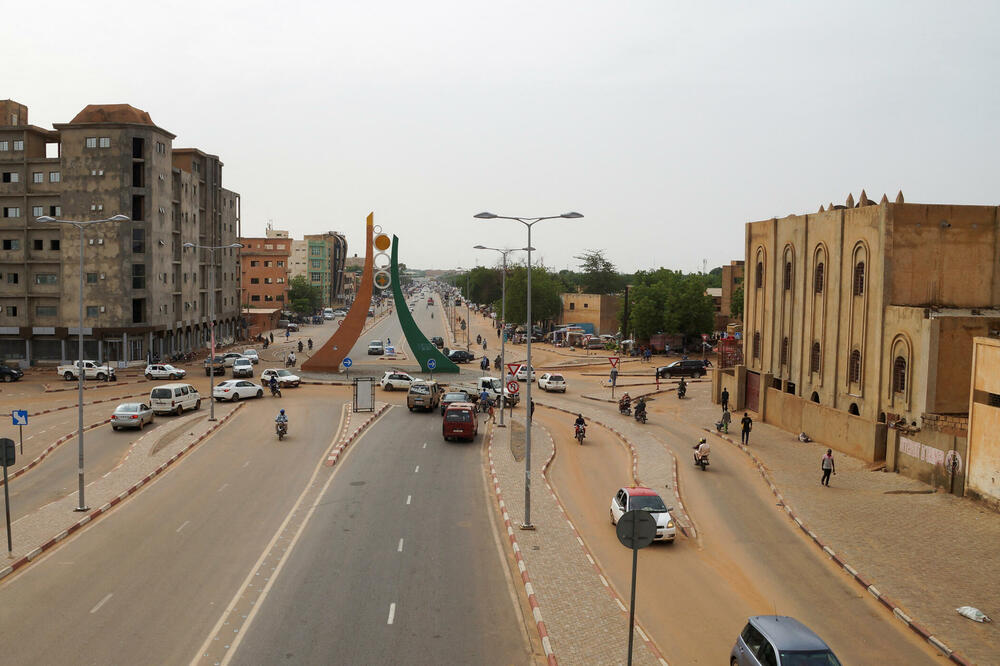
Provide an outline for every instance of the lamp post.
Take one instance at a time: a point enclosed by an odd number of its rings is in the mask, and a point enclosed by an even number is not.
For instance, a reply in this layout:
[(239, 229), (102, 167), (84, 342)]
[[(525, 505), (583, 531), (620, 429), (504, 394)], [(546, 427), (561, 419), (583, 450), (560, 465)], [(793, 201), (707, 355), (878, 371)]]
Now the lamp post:
[(531, 376), (531, 345), (533, 330), (531, 311), (531, 247), (531, 230), (533, 225), (543, 220), (560, 218), (569, 219), (583, 218), (582, 214), (575, 212), (569, 212), (557, 216), (527, 217), (501, 216), (486, 211), (473, 216), (478, 219), (504, 219), (518, 221), (527, 227), (527, 285), (526, 308), (527, 330), (527, 354), (526, 408), (527, 414), (525, 436), (526, 453), (525, 458), (525, 517), (521, 529), (535, 529), (530, 520), (530, 482), (532, 409), (531, 392), (532, 383)]
[(210, 338), (210, 353), (208, 365), (210, 380), (210, 390), (209, 394), (210, 410), (209, 421), (216, 421), (214, 413), (214, 381), (215, 373), (214, 369), (215, 351), (215, 268), (215, 250), (245, 247), (240, 243), (234, 243), (223, 246), (206, 246), (188, 242), (183, 244), (183, 247), (208, 250), (211, 257), (209, 276), (209, 316)]
[(470, 283), (471, 269), (467, 271), (467, 287), (465, 295), (465, 301), (467, 306), (466, 329), (467, 347), (466, 352), (470, 351), (471, 320), (470, 291)]
[(77, 371), (78, 375), (78, 506), (75, 511), (85, 511), (89, 510), (85, 502), (84, 461), (84, 428), (83, 419), (85, 374), (83, 364), (84, 292), (84, 229), (88, 226), (108, 222), (125, 222), (130, 221), (129, 217), (121, 213), (110, 218), (88, 221), (63, 220), (48, 216), (37, 217), (35, 221), (42, 224), (57, 223), (75, 226), (79, 231), (80, 242), (79, 265), (79, 314)]

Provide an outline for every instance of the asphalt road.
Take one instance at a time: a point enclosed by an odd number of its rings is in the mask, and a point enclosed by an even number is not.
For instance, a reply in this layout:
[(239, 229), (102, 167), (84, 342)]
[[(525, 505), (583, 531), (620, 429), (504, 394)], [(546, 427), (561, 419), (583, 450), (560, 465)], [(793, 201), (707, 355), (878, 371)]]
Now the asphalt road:
[(313, 515), (243, 637), (232, 663), (455, 664), (523, 664), (532, 661), (493, 531), (482, 462), (482, 436), (474, 443), (444, 443), (438, 413), (410, 413), (398, 405), (380, 419), (349, 453), (334, 484), (317, 501)]

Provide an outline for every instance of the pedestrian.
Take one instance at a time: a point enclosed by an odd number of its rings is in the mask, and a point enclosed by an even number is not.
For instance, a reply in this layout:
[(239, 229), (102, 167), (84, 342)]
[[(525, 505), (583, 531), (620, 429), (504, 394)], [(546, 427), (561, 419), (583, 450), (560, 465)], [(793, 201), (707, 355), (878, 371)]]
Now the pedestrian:
[(749, 417), (747, 412), (744, 412), (744, 416), (741, 421), (742, 429), (742, 433), (741, 440), (743, 445), (748, 445), (749, 441), (749, 434), (752, 428), (752, 419)]
[(488, 371), (489, 367), (489, 361), (485, 354), (480, 363), (481, 370), (485, 372)]
[(533, 420), (533, 415), (535, 408), (535, 404), (533, 400), (533, 398), (530, 402), (529, 409), (529, 420)]
[(386, 342), (386, 346), (391, 346), (391, 339), (387, 336)]
[(645, 354), (645, 359), (648, 364), (651, 360), (651, 357), (652, 353), (650, 348), (647, 347)]
[(270, 332), (269, 334), (270, 342), (273, 343), (274, 341), (274, 337), (273, 332)]
[(487, 405), (487, 410), (489, 420), (495, 422), (495, 416), (494, 405), (492, 400), (488, 400)]
[(721, 400), (722, 408), (724, 412), (728, 410), (729, 404), (729, 394), (727, 389), (723, 388), (721, 395)]
[(722, 425), (723, 431), (728, 434), (728, 428), (731, 421), (731, 414), (728, 409), (724, 408), (721, 421)]
[(821, 484), (829, 487), (829, 481), (831, 473), (836, 475), (834, 460), (832, 454), (832, 449), (828, 449), (825, 455), (822, 457), (821, 462), (822, 475)]
[(497, 327), (496, 332), (497, 330), (497, 338), (499, 341), (501, 334), (501, 327)]
[(487, 342), (484, 338), (482, 342), (482, 347), (485, 352), (487, 349)]

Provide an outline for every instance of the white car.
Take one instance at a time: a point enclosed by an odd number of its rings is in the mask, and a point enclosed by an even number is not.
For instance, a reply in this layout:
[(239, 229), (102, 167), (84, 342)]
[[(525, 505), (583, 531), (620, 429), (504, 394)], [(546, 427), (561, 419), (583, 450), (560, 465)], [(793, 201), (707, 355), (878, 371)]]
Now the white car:
[(173, 413), (179, 416), (186, 410), (200, 410), (201, 396), (193, 386), (181, 383), (172, 383), (155, 387), (151, 390), (149, 404), (155, 414)]
[[(516, 377), (518, 381), (528, 381), (528, 369), (527, 364), (522, 364), (518, 372)], [(535, 381), (536, 377), (535, 369), (532, 367), (530, 381)]]
[(301, 381), (300, 377), (285, 369), (272, 369), (265, 369), (260, 376), (261, 384), (265, 385), (269, 385), (272, 376), (276, 377), (280, 388), (291, 387), (298, 387)]
[(243, 354), (235, 352), (230, 352), (223, 355), (222, 358), (223, 358), (225, 367), (231, 367), (236, 359), (244, 358)]
[(234, 402), (243, 398), (262, 397), (264, 392), (263, 387), (248, 380), (238, 379), (240, 380), (226, 380), (215, 386), (213, 396), (216, 401), (229, 400)]
[(186, 370), (180, 369), (168, 364), (149, 364), (144, 371), (144, 376), (148, 379), (169, 379), (174, 380), (182, 378), (186, 376)]
[(259, 355), (257, 350), (253, 348), (248, 348), (243, 351), (243, 356), (251, 360), (252, 364), (257, 365), (259, 362)]
[(552, 373), (543, 373), (538, 379), (538, 387), (543, 390), (548, 391), (556, 391), (565, 393), (567, 388), (567, 384), (563, 375)]
[(395, 371), (386, 371), (379, 383), (382, 388), (387, 391), (397, 390), (408, 390), (415, 379), (407, 373)]
[(136, 428), (142, 431), (144, 424), (153, 422), (153, 411), (147, 404), (141, 403), (122, 403), (117, 406), (111, 418), (112, 429), (116, 431), (122, 428)]
[(676, 534), (676, 526), (671, 514), (672, 507), (667, 507), (657, 493), (648, 487), (636, 486), (620, 488), (611, 501), (610, 514), (612, 524), (616, 525), (624, 513), (631, 510), (646, 510), (656, 519), (657, 528), (654, 540), (674, 542)]

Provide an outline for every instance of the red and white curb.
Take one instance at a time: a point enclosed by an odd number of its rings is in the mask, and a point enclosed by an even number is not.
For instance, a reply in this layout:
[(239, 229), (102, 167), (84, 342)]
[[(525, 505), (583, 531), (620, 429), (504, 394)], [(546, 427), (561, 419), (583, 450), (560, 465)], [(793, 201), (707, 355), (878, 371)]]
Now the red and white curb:
[(354, 432), (350, 433), (350, 425), (353, 412), (348, 410), (340, 440), (328, 455), (325, 466), (334, 466), (343, 452), (374, 420), (392, 406), (388, 403), (384, 403), (379, 407), (367, 417), (367, 418)]
[(761, 460), (745, 446), (729, 437), (707, 428), (702, 429), (733, 445), (741, 450), (751, 459), (761, 476), (790, 518), (823, 552), (833, 560), (861, 586), (890, 611), (895, 617), (937, 649), (944, 653), (951, 661), (967, 666), (971, 666), (971, 663), (934, 636), (925, 628), (914, 620), (900, 608), (898, 604), (879, 590), (871, 581), (852, 567), (800, 519), (792, 507), (788, 504), (770, 476)]
[[(51, 444), (26, 466), (20, 468), (8, 476), (8, 481), (17, 478), (36, 466), (41, 462), (53, 451), (59, 446), (67, 441), (77, 437), (78, 432), (74, 432), (61, 437)], [(88, 431), (106, 424), (110, 422), (109, 418), (84, 426), (84, 432)], [(0, 479), (0, 488), (4, 482)]]
[[(84, 385), (84, 390), (92, 390), (104, 388), (121, 386), (130, 384), (147, 383), (155, 380), (148, 380), (143, 378), (138, 380), (128, 381), (101, 382), (94, 380), (97, 384), (90, 386)], [(72, 391), (78, 391), (79, 388), (75, 379), (73, 385), (61, 388), (50, 388), (50, 384), (43, 384), (44, 393)]]
[(493, 487), (509, 541), (516, 561), (527, 598), (548, 663), (553, 666), (559, 663), (552, 647), (536, 596), (524, 561), (506, 505), (503, 499), (492, 455), (492, 446), (495, 429), (491, 429), (487, 451), (491, 476)]
[[(96, 404), (145, 395), (145, 391), (141, 393), (136, 393), (120, 396), (105, 398), (84, 403), (84, 407)], [(69, 409), (74, 409), (78, 408), (78, 404), (73, 404), (39, 411), (31, 413), (27, 416), (31, 417), (64, 410)]]
[(0, 580), (10, 575), (30, 562), (99, 516), (110, 511), (113, 507), (135, 493), (161, 473), (195, 446), (206, 439), (239, 411), (245, 403), (240, 403), (233, 410), (205, 432), (142, 479), (100, 507), (87, 514), (74, 524), (48, 540), (38, 547), (17, 559), (0, 571)]

